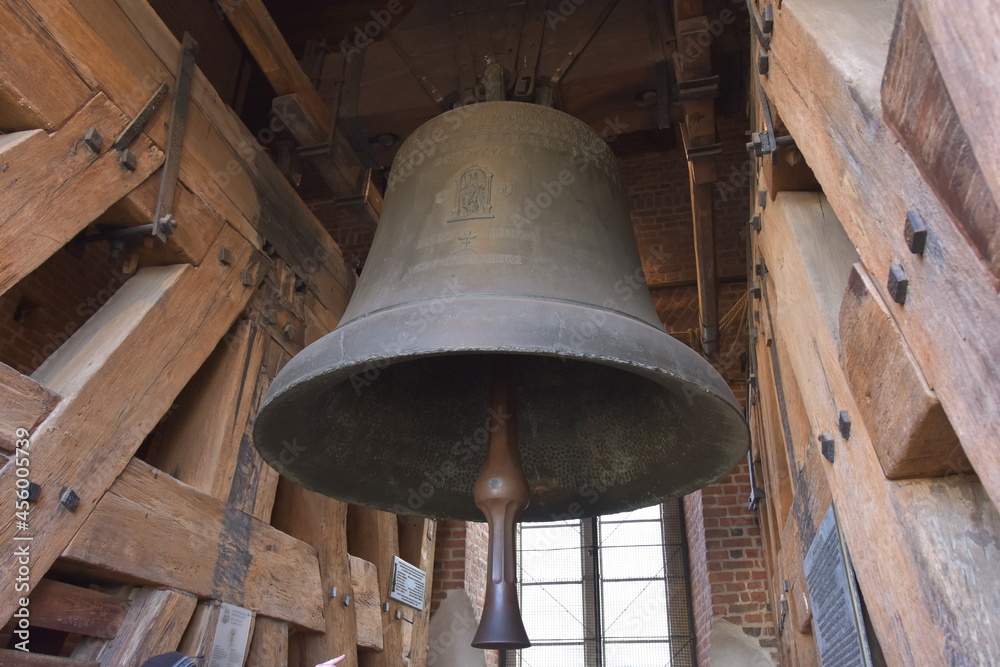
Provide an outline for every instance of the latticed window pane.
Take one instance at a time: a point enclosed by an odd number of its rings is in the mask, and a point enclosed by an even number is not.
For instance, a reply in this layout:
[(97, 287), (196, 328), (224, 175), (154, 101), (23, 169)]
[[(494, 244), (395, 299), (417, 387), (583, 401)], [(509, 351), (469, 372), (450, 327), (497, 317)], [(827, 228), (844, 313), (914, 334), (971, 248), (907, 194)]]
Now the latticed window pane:
[(695, 664), (685, 544), (679, 500), (662, 505), (595, 519), (524, 525), (518, 527), (519, 587), (524, 624), (534, 646), (522, 651), (509, 651), (503, 658), (507, 667), (645, 667), (685, 667)]

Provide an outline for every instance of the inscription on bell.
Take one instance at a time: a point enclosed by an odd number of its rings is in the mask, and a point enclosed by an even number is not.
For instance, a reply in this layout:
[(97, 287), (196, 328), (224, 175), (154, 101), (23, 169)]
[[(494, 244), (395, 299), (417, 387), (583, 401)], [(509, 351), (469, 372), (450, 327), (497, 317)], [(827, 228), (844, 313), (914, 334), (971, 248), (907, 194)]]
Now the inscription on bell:
[(493, 218), (491, 202), (493, 175), (481, 167), (474, 165), (464, 170), (456, 181), (456, 206), (452, 211), (453, 216), (448, 220), (448, 223), (479, 219), (488, 219)]

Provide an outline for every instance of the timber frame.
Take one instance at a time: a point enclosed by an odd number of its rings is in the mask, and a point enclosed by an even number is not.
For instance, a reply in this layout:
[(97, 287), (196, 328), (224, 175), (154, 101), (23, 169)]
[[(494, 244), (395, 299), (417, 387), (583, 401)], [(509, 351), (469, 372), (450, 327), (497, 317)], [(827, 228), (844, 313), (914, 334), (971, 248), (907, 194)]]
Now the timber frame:
[[(995, 86), (984, 82), (985, 70), (972, 70), (960, 44), (976, 44), (977, 59), (998, 57), (996, 41), (984, 34), (986, 2), (959, 6), (934, 0), (871, 3), (853, 0), (831, 3), (786, 0), (769, 3), (774, 25), (765, 44), (756, 36), (753, 52), (763, 54), (768, 64), (750, 75), (757, 87), (754, 129), (789, 137), (774, 152), (758, 158), (750, 235), (754, 290), (753, 371), (749, 407), (754, 459), (764, 472), (767, 499), (760, 509), (772, 598), (786, 664), (818, 664), (812, 611), (802, 561), (831, 502), (835, 505), (874, 636), (888, 664), (994, 664), (1000, 655), (1000, 574), (996, 562), (1000, 492), (1000, 313), (997, 294), (996, 144), (1000, 122), (979, 112), (994, 102)], [(775, 126), (766, 128), (764, 105), (769, 105)]]
[[(30, 536), (30, 575), (4, 566), (0, 587), (9, 592), (0, 599), (4, 644), (18, 629), (10, 620), (28, 598), (32, 627), (75, 633), (77, 640), (68, 659), (0, 650), (0, 664), (137, 665), (150, 656), (175, 649), (202, 656), (211, 649), (221, 602), (241, 606), (255, 613), (246, 648), (246, 665), (314, 664), (347, 652), (349, 665), (425, 664), (435, 523), (354, 508), (287, 483), (259, 458), (250, 440), (253, 417), (270, 381), (292, 355), (336, 326), (353, 286), (354, 274), (345, 265), (340, 250), (234, 112), (224, 103), (199, 69), (194, 75), (173, 214), (180, 224), (165, 243), (138, 249), (134, 275), (30, 377), (0, 365), (0, 450), (8, 464), (0, 472), (0, 504), (16, 507), (18, 458), (30, 461), (30, 480), (39, 492), (23, 525), (5, 517), (0, 530), (4, 563), (16, 562), (25, 536)], [(62, 2), (7, 0), (0, 2), (0, 21), (8, 44), (0, 58), (0, 123), (11, 133), (0, 136), (5, 185), (0, 197), (0, 292), (8, 290), (111, 208), (140, 224), (155, 211), (180, 43), (145, 0), (85, 0)], [(258, 0), (221, 4), (273, 85), (324, 138), (333, 120)], [(396, 554), (428, 572), (426, 605), (418, 612), (388, 599), (389, 577)], [(165, 81), (171, 90), (128, 149), (136, 159), (125, 169), (110, 142), (143, 108), (153, 91)], [(354, 196), (365, 175), (348, 145), (332, 156), (341, 171), (329, 174), (338, 194)], [(366, 198), (358, 216), (376, 222), (379, 202)], [(354, 619), (359, 603), (375, 607), (363, 628)], [(106, 139), (93, 150), (82, 139), (92, 127)], [(31, 227), (43, 210), (49, 224), (41, 234)], [(369, 592), (354, 599), (354, 585)]]

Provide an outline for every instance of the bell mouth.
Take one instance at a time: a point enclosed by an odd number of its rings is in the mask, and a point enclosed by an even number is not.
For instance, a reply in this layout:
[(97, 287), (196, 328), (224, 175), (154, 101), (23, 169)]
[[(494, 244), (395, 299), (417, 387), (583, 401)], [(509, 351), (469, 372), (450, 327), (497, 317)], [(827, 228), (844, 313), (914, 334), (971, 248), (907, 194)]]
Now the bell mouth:
[(510, 417), (490, 410), (491, 355), (516, 355), (518, 372), (517, 411), (519, 451), (532, 496), (521, 521), (567, 520), (636, 509), (695, 491), (729, 473), (747, 452), (748, 430), (737, 402), (721, 377), (700, 355), (656, 327), (628, 315), (572, 303), (511, 296), (466, 295), (455, 298), (438, 310), (425, 302), (408, 303), (347, 322), (297, 355), (277, 376), (266, 395), (254, 427), (254, 441), (266, 462), (304, 487), (344, 501), (407, 515), (479, 521), (483, 518), (473, 499), (473, 488), (483, 462), (490, 433)]

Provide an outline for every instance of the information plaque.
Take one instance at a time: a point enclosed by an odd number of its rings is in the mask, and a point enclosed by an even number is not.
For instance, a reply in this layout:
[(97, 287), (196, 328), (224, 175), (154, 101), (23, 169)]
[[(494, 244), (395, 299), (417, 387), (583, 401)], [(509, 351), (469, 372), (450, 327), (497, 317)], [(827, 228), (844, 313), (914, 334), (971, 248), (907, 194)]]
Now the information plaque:
[(426, 591), (426, 573), (403, 559), (395, 557), (391, 586), (389, 597), (418, 610), (423, 610)]
[(859, 601), (857, 585), (846, 548), (839, 531), (834, 507), (831, 505), (810, 546), (804, 561), (804, 567), (813, 616), (813, 624), (820, 661), (823, 667), (871, 667), (872, 663)]

